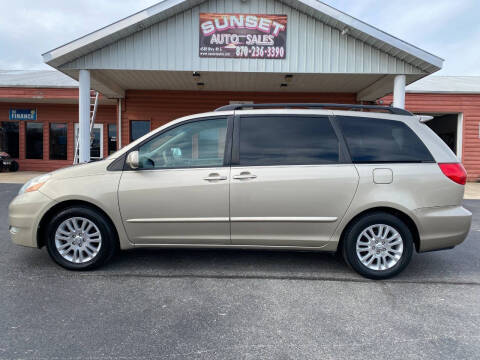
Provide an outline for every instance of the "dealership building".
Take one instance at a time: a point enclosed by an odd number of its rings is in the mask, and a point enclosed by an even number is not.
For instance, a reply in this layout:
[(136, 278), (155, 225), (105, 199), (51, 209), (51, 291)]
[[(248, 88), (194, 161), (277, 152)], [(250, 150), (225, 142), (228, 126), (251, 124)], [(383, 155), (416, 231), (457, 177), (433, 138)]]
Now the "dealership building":
[[(78, 136), (80, 162), (102, 158), (151, 130), (181, 116), (208, 111), (230, 103), (272, 102), (381, 103), (404, 107), (415, 112), (433, 114), (432, 128), (439, 133), (463, 161), (472, 181), (480, 175), (479, 133), (480, 93), (475, 85), (470, 86), (456, 78), (447, 79), (431, 77), (420, 80), (442, 68), (442, 59), (322, 3), (314, 0), (248, 0), (236, 1), (166, 0), (147, 9), (43, 54), (44, 61), (58, 71), (52, 72), (0, 72), (0, 118), (4, 149), (19, 160), (21, 170), (49, 170), (72, 164)], [(100, 93), (91, 143), (89, 131), (93, 90)]]

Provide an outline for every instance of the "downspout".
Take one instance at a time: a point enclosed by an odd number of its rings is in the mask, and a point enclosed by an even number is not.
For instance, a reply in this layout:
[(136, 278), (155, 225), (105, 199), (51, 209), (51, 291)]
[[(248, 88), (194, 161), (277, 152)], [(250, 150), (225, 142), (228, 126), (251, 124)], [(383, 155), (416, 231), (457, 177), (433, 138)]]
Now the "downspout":
[(118, 116), (117, 135), (117, 150), (120, 150), (122, 147), (122, 100), (120, 97), (118, 100)]

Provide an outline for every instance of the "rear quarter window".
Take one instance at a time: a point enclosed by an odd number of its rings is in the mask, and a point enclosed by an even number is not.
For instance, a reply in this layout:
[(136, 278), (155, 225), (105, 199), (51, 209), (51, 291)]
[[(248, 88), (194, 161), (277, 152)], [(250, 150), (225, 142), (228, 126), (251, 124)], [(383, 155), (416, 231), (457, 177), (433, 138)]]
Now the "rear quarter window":
[(372, 118), (354, 117), (336, 117), (337, 121), (343, 134), (349, 150), (351, 158), (354, 163), (389, 163), (412, 162), (434, 162), (434, 159), (427, 148), (416, 134), (405, 123), (398, 121)]

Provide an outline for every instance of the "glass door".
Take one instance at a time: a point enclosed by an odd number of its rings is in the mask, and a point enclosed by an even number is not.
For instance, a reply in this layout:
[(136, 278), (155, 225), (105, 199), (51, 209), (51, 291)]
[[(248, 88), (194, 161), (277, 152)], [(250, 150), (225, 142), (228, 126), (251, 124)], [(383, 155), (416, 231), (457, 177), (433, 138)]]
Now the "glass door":
[[(103, 158), (103, 124), (94, 124), (93, 135), (93, 141), (91, 144), (90, 154), (90, 158), (98, 160)], [(75, 147), (77, 143), (78, 133), (78, 123), (76, 123), (75, 126)]]

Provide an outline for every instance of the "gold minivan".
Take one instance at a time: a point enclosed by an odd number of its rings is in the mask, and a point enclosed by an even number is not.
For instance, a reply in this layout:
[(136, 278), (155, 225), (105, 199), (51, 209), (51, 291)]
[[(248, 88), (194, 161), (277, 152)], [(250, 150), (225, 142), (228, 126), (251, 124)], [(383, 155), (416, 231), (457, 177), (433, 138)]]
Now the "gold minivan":
[(117, 248), (124, 249), (144, 247), (243, 248), (340, 252), (351, 267), (364, 276), (375, 279), (388, 278), (401, 272), (408, 264), (414, 250), (421, 252), (452, 248), (466, 239), (471, 223), (471, 213), (462, 207), (466, 172), (454, 154), (424, 122), (426, 118), (396, 108), (375, 106), (320, 104), (250, 104), (226, 106), (213, 112), (181, 118), (151, 132), (102, 161), (73, 166), (38, 177), (25, 184), (9, 207), (10, 234), (16, 244), (39, 248), (46, 246), (52, 259), (61, 266), (73, 270), (88, 270), (100, 266), (110, 259)]

